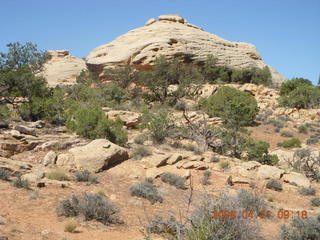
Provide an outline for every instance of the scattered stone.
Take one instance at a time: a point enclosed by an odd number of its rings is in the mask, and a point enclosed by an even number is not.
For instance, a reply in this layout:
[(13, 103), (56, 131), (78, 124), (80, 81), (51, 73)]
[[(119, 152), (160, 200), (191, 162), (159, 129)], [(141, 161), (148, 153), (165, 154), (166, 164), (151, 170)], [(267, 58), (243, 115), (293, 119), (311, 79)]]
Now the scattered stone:
[(32, 165), (25, 162), (14, 160), (6, 158), (0, 157), (0, 168), (3, 168), (11, 172), (12, 175), (15, 176), (22, 175), (30, 172), (32, 168)]

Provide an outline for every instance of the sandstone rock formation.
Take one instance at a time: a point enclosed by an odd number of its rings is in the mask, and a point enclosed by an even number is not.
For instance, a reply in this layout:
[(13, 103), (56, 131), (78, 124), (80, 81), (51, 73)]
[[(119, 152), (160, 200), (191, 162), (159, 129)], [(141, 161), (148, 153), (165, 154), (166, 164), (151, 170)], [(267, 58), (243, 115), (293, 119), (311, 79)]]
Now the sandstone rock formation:
[[(203, 60), (209, 55), (213, 55), (218, 58), (218, 64), (234, 68), (263, 68), (266, 64), (262, 60), (254, 45), (247, 43), (229, 41), (210, 33), (204, 31), (200, 28), (189, 23), (183, 17), (176, 15), (161, 15), (158, 21), (151, 19), (147, 21), (146, 26), (130, 31), (107, 44), (95, 48), (86, 58), (88, 68), (92, 71), (101, 74), (104, 69), (118, 65), (127, 65), (127, 64), (145, 67), (152, 65), (156, 57), (163, 55), (169, 58), (181, 56), (191, 59)], [(275, 70), (270, 68), (274, 82), (278, 83), (286, 80)]]
[(69, 169), (88, 170), (92, 172), (98, 172), (105, 169), (110, 166), (121, 162), (129, 158), (128, 152), (123, 148), (104, 139), (97, 139), (84, 146), (71, 148), (66, 154), (61, 154), (58, 156), (56, 164), (59, 166)]
[(41, 74), (47, 79), (49, 86), (63, 85), (67, 85), (74, 84), (77, 76), (79, 75), (82, 70), (87, 70), (86, 65), (84, 60), (77, 58), (73, 56), (66, 50), (50, 50), (46, 52), (48, 52), (50, 59), (47, 63), (44, 64), (44, 68)]

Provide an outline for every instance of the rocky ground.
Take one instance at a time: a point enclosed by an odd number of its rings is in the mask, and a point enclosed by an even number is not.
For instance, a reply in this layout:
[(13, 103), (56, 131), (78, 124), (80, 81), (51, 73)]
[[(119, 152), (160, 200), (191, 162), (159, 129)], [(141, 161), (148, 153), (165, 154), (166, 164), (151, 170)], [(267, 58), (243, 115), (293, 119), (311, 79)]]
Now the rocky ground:
[[(277, 96), (276, 90), (249, 84), (237, 87), (253, 94), (258, 101), (262, 114), (267, 114), (267, 109), (273, 109), (271, 114), (275, 119), (284, 116), (290, 117), (285, 121), (285, 127), (278, 132), (273, 124), (262, 120), (249, 129), (253, 138), (269, 142), (271, 153), (277, 154), (280, 159), (278, 166), (263, 165), (254, 161), (245, 162), (237, 159), (217, 154), (209, 151), (201, 152), (173, 147), (167, 143), (156, 146), (149, 140), (139, 143), (134, 140), (139, 136), (143, 136), (146, 132), (136, 128), (140, 113), (121, 110), (104, 109), (109, 118), (121, 117), (128, 129), (129, 140), (125, 148), (101, 139), (92, 141), (81, 138), (69, 132), (63, 127), (54, 127), (44, 122), (11, 122), (8, 127), (0, 130), (0, 167), (9, 170), (12, 174), (11, 180), (20, 175), (31, 183), (31, 189), (27, 190), (13, 187), (10, 181), (0, 180), (1, 199), (0, 204), (0, 239), (41, 239), (59, 240), (74, 239), (144, 239), (141, 231), (150, 218), (156, 214), (167, 215), (171, 212), (182, 219), (189, 215), (205, 195), (214, 198), (223, 192), (236, 193), (237, 189), (244, 188), (256, 192), (267, 201), (273, 214), (271, 219), (259, 220), (266, 239), (275, 239), (281, 224), (289, 223), (289, 220), (280, 219), (276, 216), (279, 209), (294, 211), (306, 210), (309, 216), (319, 213), (320, 209), (311, 205), (310, 200), (315, 196), (303, 196), (298, 193), (299, 186), (311, 186), (316, 189), (316, 196), (320, 196), (320, 183), (312, 182), (301, 173), (294, 172), (286, 165), (286, 160), (291, 157), (296, 149), (283, 149), (276, 145), (289, 138), (282, 135), (285, 130), (302, 141), (302, 148), (308, 148), (315, 152), (319, 151), (320, 143), (305, 145), (311, 134), (320, 131), (320, 110), (299, 110), (278, 108), (275, 100)], [(84, 192), (103, 193), (120, 207), (123, 224), (107, 226), (97, 222), (80, 220), (75, 232), (69, 233), (64, 231), (67, 218), (57, 216), (56, 209), (59, 201), (70, 195)], [(153, 178), (164, 200), (163, 203), (150, 204), (147, 200), (130, 196), (127, 190), (134, 184), (142, 181), (146, 177)], [(158, 177), (165, 172), (170, 172), (188, 179), (188, 185), (193, 187), (191, 207), (188, 212), (188, 200), (191, 190), (179, 190), (161, 181)], [(97, 176), (98, 182), (90, 184), (74, 181), (73, 171), (87, 168)], [(277, 179), (283, 183), (283, 191), (279, 192), (266, 188), (267, 179)], [(148, 149), (152, 154), (138, 160), (134, 158), (134, 149), (140, 145)], [(61, 181), (48, 178), (51, 172), (58, 169), (69, 177), (69, 181)], [(311, 126), (314, 132), (300, 133), (296, 126), (306, 122)], [(210, 185), (199, 184), (205, 170), (211, 170)], [(205, 86), (199, 94), (203, 96), (209, 96), (216, 90), (214, 86)], [(194, 122), (202, 115), (196, 111), (190, 111), (189, 116)], [(208, 123), (221, 124), (221, 119), (208, 118)], [(221, 162), (228, 162), (229, 167), (223, 169)], [(176, 117), (181, 117), (181, 112), (174, 112)]]

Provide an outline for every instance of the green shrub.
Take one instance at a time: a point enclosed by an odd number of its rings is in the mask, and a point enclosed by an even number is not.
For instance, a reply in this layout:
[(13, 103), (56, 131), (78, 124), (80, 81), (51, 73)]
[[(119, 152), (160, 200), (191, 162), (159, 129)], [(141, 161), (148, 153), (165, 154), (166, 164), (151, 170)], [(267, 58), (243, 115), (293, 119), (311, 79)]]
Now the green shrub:
[(152, 110), (145, 110), (143, 111), (143, 115), (141, 117), (141, 126), (142, 128), (146, 128), (150, 131), (152, 139), (156, 142), (159, 143), (163, 142), (165, 139), (169, 134), (169, 130), (172, 128), (173, 122), (172, 118), (170, 114), (167, 110), (163, 109), (159, 109), (159, 110), (154, 109)]
[(66, 173), (60, 170), (54, 170), (50, 171), (47, 175), (47, 178), (52, 180), (63, 181), (69, 181), (69, 177), (65, 174)]
[(9, 119), (11, 115), (11, 113), (9, 109), (6, 105), (0, 105), (0, 120)]
[(129, 194), (132, 196), (134, 196), (147, 199), (148, 200), (153, 204), (157, 202), (163, 203), (163, 199), (160, 195), (156, 187), (153, 183), (153, 180), (151, 179), (145, 179), (143, 182), (135, 184), (129, 188)]
[(237, 218), (223, 219), (219, 218), (215, 219), (213, 212), (230, 212), (234, 210), (237, 216), (241, 216), (246, 209), (243, 207), (243, 203), (238, 196), (231, 196), (226, 194), (222, 194), (219, 199), (208, 198), (198, 205), (191, 217), (192, 224), (187, 230), (181, 233), (187, 240), (216, 240), (220, 239), (227, 240), (258, 240), (263, 239), (258, 221), (253, 218), (249, 220), (241, 217)]
[(163, 173), (161, 176), (161, 180), (165, 183), (167, 183), (171, 185), (176, 187), (178, 189), (187, 189), (186, 185), (186, 181), (185, 178), (178, 176), (174, 174), (170, 173), (166, 172), (168, 173)]
[(206, 170), (203, 174), (203, 176), (201, 180), (201, 184), (204, 185), (208, 185), (212, 183), (210, 182), (209, 179), (211, 175), (211, 172), (208, 170)]
[(8, 181), (11, 175), (11, 173), (7, 170), (3, 168), (0, 168), (0, 179), (3, 180)]
[(133, 158), (137, 160), (139, 160), (145, 157), (152, 155), (152, 151), (148, 148), (144, 146), (136, 146), (138, 147), (134, 148), (133, 153)]
[(220, 164), (219, 164), (221, 169), (225, 170), (229, 168), (230, 166), (230, 162), (228, 161), (222, 161), (224, 162), (220, 162)]
[(303, 187), (298, 190), (301, 195), (310, 196), (312, 196), (310, 195), (314, 196), (316, 192), (315, 188), (309, 187)]
[(316, 240), (320, 239), (320, 223), (319, 218), (313, 217), (309, 217), (305, 219), (299, 218), (294, 218), (292, 221), (290, 226), (281, 225), (281, 229), (279, 235), (281, 240)]
[(293, 133), (289, 131), (285, 130), (284, 130), (280, 132), (280, 135), (283, 137), (293, 137)]
[(308, 127), (304, 125), (300, 125), (298, 128), (299, 133), (302, 133), (307, 134), (308, 132)]
[(285, 141), (281, 142), (283, 143), (279, 143), (277, 144), (281, 147), (288, 148), (297, 148), (301, 147), (301, 141), (297, 138), (292, 138), (292, 139)]
[(119, 219), (119, 210), (117, 206), (104, 196), (97, 194), (89, 194), (85, 193), (82, 195), (72, 195), (60, 201), (56, 209), (56, 211), (59, 216), (72, 217), (79, 216), (83, 216), (86, 221), (96, 220), (105, 224), (122, 223)]
[(232, 82), (240, 83), (244, 84), (245, 83), (253, 83), (259, 85), (265, 85), (267, 86), (272, 85), (272, 79), (270, 71), (268, 67), (267, 66), (262, 69), (257, 68), (245, 69), (236, 69), (232, 71)]
[(133, 67), (129, 66), (125, 66), (123, 67), (117, 67), (113, 69), (107, 69), (104, 73), (104, 78), (115, 82), (122, 88), (126, 88), (132, 83), (137, 81), (139, 76), (138, 75), (138, 71), (136, 71)]
[(320, 197), (314, 197), (316, 198), (312, 198), (311, 201), (312, 206), (317, 207), (319, 207), (320, 205)]
[(141, 134), (142, 135), (138, 135), (134, 140), (134, 143), (139, 144), (143, 144), (145, 142), (146, 138), (146, 136)]
[(29, 190), (30, 188), (28, 180), (20, 178), (22, 177), (20, 176), (17, 177), (17, 178), (12, 181), (12, 185), (15, 187), (19, 188), (23, 188)]
[(266, 185), (266, 186), (268, 189), (272, 189), (276, 191), (281, 191), (283, 190), (282, 185), (282, 183), (274, 179), (272, 179), (268, 181)]
[(269, 124), (270, 123), (275, 127), (279, 129), (283, 128), (284, 126), (285, 128), (286, 123), (278, 118), (273, 118), (269, 120)]
[(312, 84), (309, 80), (301, 78), (295, 78), (285, 82), (281, 85), (280, 92), (280, 100), (279, 98), (280, 105), (287, 107), (297, 108), (301, 109), (302, 108), (314, 108), (320, 105), (320, 89), (312, 85)]
[(248, 143), (248, 159), (251, 160), (257, 161), (263, 164), (271, 165), (275, 165), (277, 164), (279, 160), (277, 156), (275, 155), (270, 155), (268, 150), (270, 146), (270, 144), (266, 142), (262, 141), (257, 141), (259, 142), (254, 142)]
[(123, 129), (123, 122), (119, 118), (114, 121), (106, 118), (104, 113), (98, 105), (86, 104), (79, 104), (69, 111), (66, 124), (67, 128), (81, 136), (92, 139), (105, 138), (116, 144), (123, 145), (127, 142), (127, 133)]
[(252, 124), (255, 119), (258, 112), (257, 102), (253, 96), (248, 93), (243, 92), (234, 88), (225, 86), (220, 88), (215, 94), (204, 100), (202, 104), (202, 108), (211, 116), (215, 116), (220, 117), (225, 120), (227, 124), (231, 126), (236, 127), (244, 126)]
[(187, 104), (183, 101), (179, 101), (175, 104), (174, 108), (179, 111), (185, 111), (187, 108)]
[(265, 201), (260, 196), (253, 192), (250, 192), (244, 189), (240, 189), (237, 194), (237, 196), (240, 206), (248, 211), (248, 212), (252, 211), (256, 214), (254, 215), (257, 216), (261, 215), (263, 211), (266, 211), (267, 207), (267, 205)]
[(97, 183), (97, 177), (95, 176), (87, 170), (82, 170), (84, 171), (76, 171), (74, 175), (76, 179), (76, 181), (80, 182), (84, 182)]

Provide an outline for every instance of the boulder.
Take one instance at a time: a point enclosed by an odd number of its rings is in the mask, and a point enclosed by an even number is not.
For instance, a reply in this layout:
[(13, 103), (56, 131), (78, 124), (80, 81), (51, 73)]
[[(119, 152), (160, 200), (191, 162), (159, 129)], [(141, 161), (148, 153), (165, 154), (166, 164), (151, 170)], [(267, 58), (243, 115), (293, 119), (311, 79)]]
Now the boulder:
[[(185, 57), (190, 59), (203, 61), (209, 54), (218, 57), (218, 65), (233, 68), (262, 68), (267, 66), (262, 60), (254, 45), (247, 43), (228, 41), (216, 35), (204, 31), (200, 28), (191, 24), (184, 18), (178, 15), (162, 15), (157, 22), (153, 19), (148, 21), (146, 26), (130, 31), (111, 42), (93, 49), (89, 54), (86, 59), (88, 69), (101, 76), (105, 69), (113, 67), (117, 65), (132, 65), (146, 69), (153, 65), (156, 58), (162, 55), (168, 58), (173, 58), (177, 56)], [(278, 72), (270, 67), (271, 74), (274, 82), (279, 83), (285, 80)]]
[(190, 169), (205, 170), (209, 168), (209, 167), (206, 163), (197, 161), (189, 161), (185, 162), (182, 166), (182, 168), (186, 169)]
[(171, 155), (167, 161), (167, 164), (172, 165), (180, 161), (181, 159), (182, 161), (182, 155), (177, 153), (176, 153), (172, 155)]
[(153, 154), (151, 155), (146, 157), (141, 160), (142, 163), (145, 163), (153, 167), (159, 167), (163, 166), (167, 164), (167, 160), (169, 159), (171, 155), (165, 154)]
[(310, 187), (310, 182), (308, 178), (304, 175), (300, 173), (294, 172), (289, 172), (291, 173), (284, 174), (282, 178), (285, 182), (289, 183), (293, 183), (299, 186), (304, 187)]
[(53, 151), (51, 151), (47, 153), (44, 158), (42, 162), (43, 165), (46, 166), (47, 166), (51, 164), (55, 164), (57, 158), (57, 154)]
[(265, 165), (261, 165), (258, 169), (257, 173), (257, 177), (263, 179), (280, 179), (284, 173), (285, 171), (274, 166)]
[(127, 160), (129, 157), (127, 150), (105, 139), (97, 139), (84, 146), (71, 148), (68, 152), (73, 156), (73, 160), (75, 165), (77, 169), (82, 170), (86, 169), (92, 172), (98, 172), (106, 169), (111, 166), (115, 164), (121, 163), (123, 161)]
[(57, 156), (56, 164), (58, 167), (62, 167), (69, 170), (76, 169), (76, 167), (74, 159), (74, 155), (69, 153), (64, 153), (66, 154), (61, 154)]

